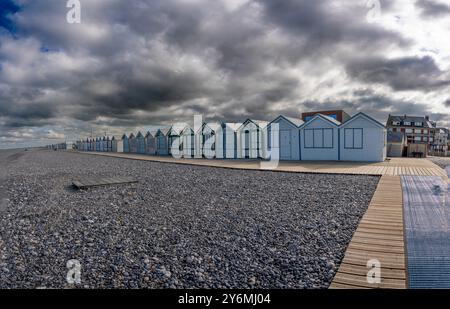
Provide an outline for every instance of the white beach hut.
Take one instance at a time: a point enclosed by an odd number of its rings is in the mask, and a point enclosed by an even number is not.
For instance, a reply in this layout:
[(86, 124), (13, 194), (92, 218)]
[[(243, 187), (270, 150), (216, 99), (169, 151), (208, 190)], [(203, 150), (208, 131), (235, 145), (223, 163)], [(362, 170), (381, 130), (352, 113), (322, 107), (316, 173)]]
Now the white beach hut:
[(128, 153), (130, 152), (130, 148), (129, 139), (127, 135), (128, 134), (125, 134), (123, 135), (121, 141), (122, 139), (123, 151), (124, 153)]
[(105, 152), (107, 151), (107, 140), (105, 136), (103, 138), (102, 136), (101, 145), (102, 151)]
[(153, 155), (154, 155), (157, 153), (156, 142), (156, 135), (157, 131), (150, 130), (146, 132), (145, 138), (146, 154)]
[(186, 123), (176, 123), (171, 126), (168, 135), (168, 139), (169, 155), (171, 155), (177, 157), (181, 157), (183, 153), (183, 148), (182, 133), (184, 129), (188, 126)]
[(132, 153), (138, 153), (138, 142), (135, 135), (132, 132), (129, 137), (129, 152)]
[(333, 118), (321, 114), (317, 114), (300, 127), (300, 140), (301, 148), (300, 156), (301, 160), (315, 160), (319, 161), (324, 160), (335, 161), (339, 160), (339, 130), (340, 122)]
[(287, 117), (283, 116), (276, 117), (276, 119), (269, 123), (267, 131), (267, 140), (268, 148), (271, 154), (277, 153), (277, 158), (280, 160), (300, 160), (299, 127), (305, 123), (300, 119)]
[(195, 155), (195, 133), (193, 129), (188, 125), (181, 131), (182, 150), (182, 154), (184, 158), (193, 158)]
[(239, 128), (237, 131), (237, 157), (240, 158), (252, 159), (261, 158), (266, 158), (267, 148), (267, 129), (268, 121), (261, 121), (257, 120), (247, 119)]
[(196, 153), (197, 157), (205, 157), (211, 159), (216, 157), (216, 131), (221, 127), (221, 123), (203, 123), (202, 127), (196, 133)]
[(137, 149), (137, 153), (141, 154), (145, 154), (146, 152), (145, 138), (143, 134), (139, 131), (137, 135), (136, 134)]
[(232, 159), (237, 158), (237, 131), (242, 124), (243, 123), (221, 123), (220, 127), (216, 128), (215, 137), (216, 141), (215, 144), (216, 154), (216, 158), (221, 159)]
[(164, 156), (169, 154), (168, 136), (170, 128), (160, 128), (162, 129), (158, 129), (155, 135), (156, 145), (156, 155)]
[(113, 136), (111, 140), (112, 150), (112, 152), (121, 153), (125, 152), (124, 151), (123, 146), (123, 139), (117, 139)]
[(387, 131), (385, 126), (376, 120), (363, 113), (358, 113), (352, 117), (340, 126), (340, 160), (345, 161), (354, 161), (381, 162), (386, 159), (387, 151)]
[(97, 136), (96, 141), (96, 149), (98, 152), (102, 151), (101, 148), (101, 138), (98, 138)]

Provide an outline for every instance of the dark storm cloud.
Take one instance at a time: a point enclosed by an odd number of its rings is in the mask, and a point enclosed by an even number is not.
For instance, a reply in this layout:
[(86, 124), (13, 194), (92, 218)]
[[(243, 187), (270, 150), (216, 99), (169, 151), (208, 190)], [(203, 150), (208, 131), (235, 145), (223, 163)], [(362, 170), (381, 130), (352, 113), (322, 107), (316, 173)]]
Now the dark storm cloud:
[(416, 90), (429, 91), (450, 85), (450, 81), (443, 71), (442, 72), (433, 59), (427, 56), (425, 57), (408, 57), (393, 59), (376, 58), (370, 59), (365, 58), (357, 60), (348, 64), (346, 70), (349, 75), (354, 78), (364, 82), (371, 83), (385, 84), (395, 90)]
[(421, 11), (421, 15), (425, 17), (431, 18), (434, 17), (442, 17), (446, 15), (450, 15), (450, 6), (443, 3), (432, 0), (418, 0), (415, 4)]
[[(135, 126), (191, 120), (193, 114), (200, 113), (212, 120), (239, 121), (249, 118), (267, 120), (280, 114), (297, 118), (304, 109), (341, 108), (370, 111), (395, 109), (394, 105), (409, 106), (409, 102), (390, 100), (388, 95), (375, 97), (370, 89), (372, 84), (384, 83), (396, 90), (417, 90), (426, 92), (448, 84), (447, 79), (432, 58), (402, 58), (391, 60), (383, 58), (388, 50), (410, 47), (412, 42), (401, 34), (367, 22), (365, 1), (350, 3), (332, 0), (288, 0), (284, 1), (252, 0), (232, 9), (223, 1), (136, 0), (82, 1), (82, 23), (71, 25), (66, 22), (66, 2), (58, 0), (20, 0), (21, 6), (8, 15), (15, 32), (0, 31), (0, 124), (4, 133), (8, 128), (38, 130), (44, 126), (53, 125), (84, 133), (95, 127), (101, 132), (109, 126), (130, 130)], [(328, 88), (340, 87), (341, 76), (333, 80), (321, 81), (331, 70), (344, 68), (354, 80), (368, 83), (366, 93), (356, 93), (347, 100), (332, 97), (327, 101), (299, 99), (305, 93), (317, 94), (311, 90), (317, 80)], [(391, 1), (382, 1), (383, 11), (391, 9)]]

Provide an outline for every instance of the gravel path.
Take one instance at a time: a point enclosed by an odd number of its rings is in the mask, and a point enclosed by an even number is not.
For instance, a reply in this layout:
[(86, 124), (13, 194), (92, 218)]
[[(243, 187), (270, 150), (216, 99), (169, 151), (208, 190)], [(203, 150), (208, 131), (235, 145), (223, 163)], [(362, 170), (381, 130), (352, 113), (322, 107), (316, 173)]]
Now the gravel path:
[[(360, 219), (364, 213), (376, 188), (379, 178), (367, 176), (296, 174), (260, 171), (244, 171), (128, 160), (71, 153), (44, 151), (31, 151), (5, 156), (0, 150), (0, 168), (7, 172), (5, 184), (9, 200), (7, 206), (0, 214), (0, 288), (72, 287), (66, 283), (67, 260), (76, 259), (81, 263), (81, 287), (98, 288), (325, 288), (329, 285)], [(133, 176), (139, 179), (139, 184), (96, 188), (84, 191), (76, 191), (70, 187), (71, 178), (90, 175), (115, 176)]]

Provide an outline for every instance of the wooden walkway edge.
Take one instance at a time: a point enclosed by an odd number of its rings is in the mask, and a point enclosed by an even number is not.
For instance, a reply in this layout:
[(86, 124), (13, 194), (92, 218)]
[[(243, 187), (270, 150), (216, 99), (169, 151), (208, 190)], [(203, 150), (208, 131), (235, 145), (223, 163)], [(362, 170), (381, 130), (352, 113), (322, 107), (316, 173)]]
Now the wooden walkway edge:
[[(361, 162), (321, 161), (280, 161), (276, 169), (269, 169), (269, 171), (278, 172), (300, 173), (327, 174), (367, 175), (376, 176), (388, 175), (395, 176), (407, 175), (430, 176), (439, 176), (447, 179), (447, 174), (443, 169), (426, 159), (400, 158), (392, 158), (388, 161), (375, 163)], [(104, 156), (124, 159), (148, 161), (163, 163), (180, 164), (202, 166), (240, 170), (244, 169), (249, 170), (261, 170), (260, 161), (255, 159), (251, 160), (239, 159), (215, 159), (211, 160), (205, 159), (197, 159), (185, 158), (177, 159), (170, 156), (156, 156), (140, 154), (128, 153), (96, 152), (73, 152), (81, 154)]]
[[(354, 288), (361, 289), (386, 288), (391, 289), (405, 289), (407, 285), (407, 276), (406, 272), (404, 230), (402, 185), (400, 177), (384, 175), (381, 178), (367, 211), (363, 217), (348, 247), (343, 260), (329, 288), (340, 289), (350, 289)], [(380, 283), (369, 283), (367, 275), (371, 269), (368, 263), (371, 259), (379, 261), (381, 269)]]

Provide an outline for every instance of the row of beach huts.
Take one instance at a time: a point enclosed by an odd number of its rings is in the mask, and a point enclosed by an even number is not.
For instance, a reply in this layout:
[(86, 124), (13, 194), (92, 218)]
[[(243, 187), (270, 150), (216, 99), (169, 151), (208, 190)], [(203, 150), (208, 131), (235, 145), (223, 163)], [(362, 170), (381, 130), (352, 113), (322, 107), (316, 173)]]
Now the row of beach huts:
[(111, 137), (101, 137), (84, 139), (76, 142), (75, 148), (81, 151), (129, 153), (163, 156), (173, 156), (179, 158), (256, 159), (274, 159), (295, 161), (300, 160), (355, 161), (363, 161), (380, 162), (386, 160), (386, 126), (364, 113), (359, 113), (341, 123), (335, 118), (322, 114), (316, 114), (306, 121), (299, 119), (282, 116), (278, 117), (271, 122), (248, 119), (242, 123), (205, 123), (197, 130), (185, 123), (177, 123), (170, 126), (129, 135), (125, 134), (121, 138)]

